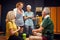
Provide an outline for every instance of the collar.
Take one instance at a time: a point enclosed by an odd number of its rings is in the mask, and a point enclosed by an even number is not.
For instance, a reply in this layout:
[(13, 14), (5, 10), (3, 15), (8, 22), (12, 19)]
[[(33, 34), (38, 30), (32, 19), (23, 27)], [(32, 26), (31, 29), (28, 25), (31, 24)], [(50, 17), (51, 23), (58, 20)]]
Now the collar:
[(47, 15), (43, 18), (45, 19), (51, 16)]

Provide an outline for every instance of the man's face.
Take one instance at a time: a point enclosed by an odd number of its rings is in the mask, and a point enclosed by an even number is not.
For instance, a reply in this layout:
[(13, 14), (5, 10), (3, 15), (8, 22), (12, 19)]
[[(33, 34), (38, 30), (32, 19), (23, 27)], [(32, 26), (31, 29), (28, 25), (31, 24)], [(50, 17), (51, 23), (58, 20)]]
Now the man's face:
[(44, 17), (45, 16), (45, 12), (43, 10), (42, 12), (42, 17)]

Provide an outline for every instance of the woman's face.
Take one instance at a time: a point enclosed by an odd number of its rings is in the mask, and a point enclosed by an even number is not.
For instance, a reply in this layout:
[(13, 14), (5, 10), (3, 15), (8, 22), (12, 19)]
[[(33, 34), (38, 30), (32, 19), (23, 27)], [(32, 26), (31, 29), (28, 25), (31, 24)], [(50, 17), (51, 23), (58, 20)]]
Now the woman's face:
[(15, 13), (13, 12), (11, 16), (13, 17), (11, 17), (12, 19), (12, 20), (16, 19)]
[(30, 11), (31, 10), (30, 7), (27, 7), (27, 11)]
[(15, 17), (14, 15), (12, 18), (12, 19), (14, 22), (16, 18)]
[(21, 9), (23, 8), (23, 4), (21, 4), (21, 6), (20, 4), (18, 8)]

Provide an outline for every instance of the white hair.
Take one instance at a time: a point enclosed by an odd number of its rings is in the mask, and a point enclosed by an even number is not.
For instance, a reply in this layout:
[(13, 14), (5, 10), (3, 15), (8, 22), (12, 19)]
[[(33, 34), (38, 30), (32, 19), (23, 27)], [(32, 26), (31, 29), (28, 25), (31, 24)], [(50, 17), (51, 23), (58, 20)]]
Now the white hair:
[(47, 7), (46, 7), (42, 10), (47, 14), (51, 13), (50, 12), (50, 9)]
[(31, 10), (31, 5), (27, 5), (27, 8), (28, 6)]

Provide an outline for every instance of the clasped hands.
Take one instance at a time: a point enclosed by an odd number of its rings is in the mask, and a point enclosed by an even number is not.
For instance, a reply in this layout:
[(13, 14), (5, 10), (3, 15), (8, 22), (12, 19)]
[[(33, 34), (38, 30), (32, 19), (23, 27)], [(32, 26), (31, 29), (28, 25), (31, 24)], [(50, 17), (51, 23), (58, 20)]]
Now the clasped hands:
[(23, 27), (18, 27), (19, 32), (22, 33), (23, 31)]

